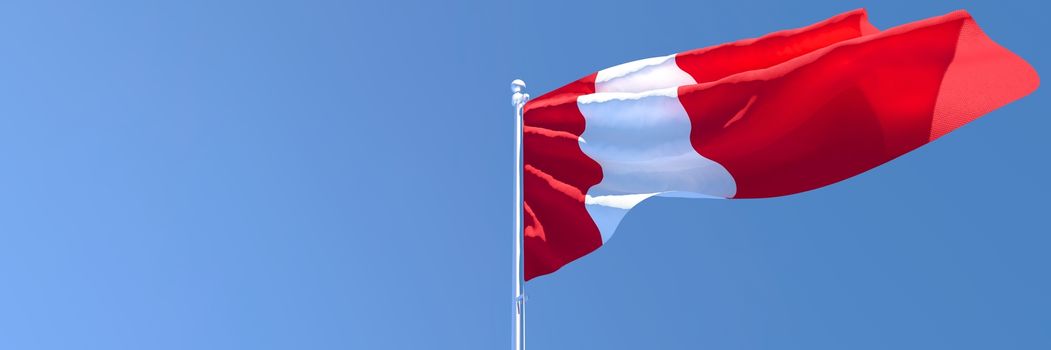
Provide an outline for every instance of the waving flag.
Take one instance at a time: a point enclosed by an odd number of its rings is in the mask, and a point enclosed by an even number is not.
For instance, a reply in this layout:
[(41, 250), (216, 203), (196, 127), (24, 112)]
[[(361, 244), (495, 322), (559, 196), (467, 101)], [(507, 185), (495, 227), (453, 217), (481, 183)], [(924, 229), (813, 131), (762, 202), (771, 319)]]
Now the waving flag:
[(525, 280), (547, 274), (598, 248), (609, 239), (627, 211), (648, 197), (759, 198), (799, 193), (847, 179), (900, 156), (1035, 90), (1039, 83), (1037, 74), (1026, 62), (987, 37), (967, 12), (960, 11), (882, 31), (869, 24), (864, 10), (856, 10), (804, 28), (770, 34), (764, 37), (627, 63), (599, 71), (526, 103), (524, 114), (523, 141), (524, 148)]

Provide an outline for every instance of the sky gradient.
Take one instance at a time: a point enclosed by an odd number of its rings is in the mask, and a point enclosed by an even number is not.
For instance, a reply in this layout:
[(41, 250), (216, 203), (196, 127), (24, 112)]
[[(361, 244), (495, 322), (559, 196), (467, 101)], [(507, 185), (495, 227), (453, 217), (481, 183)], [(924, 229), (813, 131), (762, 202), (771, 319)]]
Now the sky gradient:
[[(611, 1), (427, 2), (252, 1), (88, 2), (37, 0), (0, 3), (0, 349), (498, 349), (510, 347), (513, 129), (509, 81), (521, 77), (534, 97), (597, 70), (631, 60), (673, 53), (802, 26), (854, 8), (868, 7), (871, 23), (882, 29), (965, 8), (991, 37), (1044, 73), (1049, 64), (1045, 5), (1034, 2), (798, 1), (670, 1), (655, 5)], [(555, 273), (527, 283), (529, 349), (1051, 349), (1051, 237), (1046, 197), (1051, 196), (1046, 88), (1038, 91), (877, 169), (826, 188), (783, 198), (735, 201), (652, 198), (630, 212), (606, 246)]]

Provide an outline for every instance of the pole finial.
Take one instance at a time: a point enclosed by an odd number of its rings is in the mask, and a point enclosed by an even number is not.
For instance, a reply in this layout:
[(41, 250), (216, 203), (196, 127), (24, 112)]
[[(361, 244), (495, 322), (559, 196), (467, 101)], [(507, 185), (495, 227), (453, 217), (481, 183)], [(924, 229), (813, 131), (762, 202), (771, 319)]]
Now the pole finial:
[(511, 82), (511, 91), (513, 92), (512, 101), (513, 106), (517, 108), (522, 108), (529, 99), (529, 94), (523, 92), (526, 85), (524, 81), (520, 79), (516, 79)]

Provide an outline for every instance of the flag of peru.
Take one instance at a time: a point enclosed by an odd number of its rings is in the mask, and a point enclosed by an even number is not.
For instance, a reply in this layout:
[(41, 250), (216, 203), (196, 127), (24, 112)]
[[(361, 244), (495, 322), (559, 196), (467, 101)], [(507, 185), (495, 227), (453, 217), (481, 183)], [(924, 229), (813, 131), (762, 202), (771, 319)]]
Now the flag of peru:
[(599, 247), (611, 237), (628, 210), (649, 197), (758, 198), (793, 194), (836, 183), (898, 157), (1035, 90), (1039, 83), (1036, 71), (1023, 60), (987, 37), (967, 12), (959, 11), (881, 31), (869, 24), (865, 10), (855, 10), (803, 28), (773, 33), (762, 37), (632, 62), (601, 70), (528, 102), (524, 107), (523, 154), (525, 280), (550, 273)]

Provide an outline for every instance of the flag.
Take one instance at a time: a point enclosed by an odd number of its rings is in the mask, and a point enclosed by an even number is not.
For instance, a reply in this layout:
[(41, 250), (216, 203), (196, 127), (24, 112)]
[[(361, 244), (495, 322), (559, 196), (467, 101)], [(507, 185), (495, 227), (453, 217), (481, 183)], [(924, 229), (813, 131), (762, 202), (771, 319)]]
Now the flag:
[(762, 37), (627, 63), (598, 71), (528, 102), (524, 108), (523, 145), (524, 238), (525, 280), (550, 273), (598, 248), (611, 237), (625, 213), (649, 197), (748, 198), (772, 197), (804, 192), (841, 181), (898, 157), (1035, 90), (1039, 83), (1037, 72), (1023, 60), (991, 40), (965, 10), (880, 31), (869, 23), (865, 10), (855, 10), (803, 28), (773, 33)]

